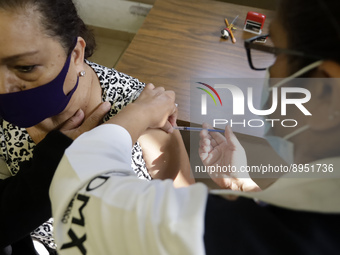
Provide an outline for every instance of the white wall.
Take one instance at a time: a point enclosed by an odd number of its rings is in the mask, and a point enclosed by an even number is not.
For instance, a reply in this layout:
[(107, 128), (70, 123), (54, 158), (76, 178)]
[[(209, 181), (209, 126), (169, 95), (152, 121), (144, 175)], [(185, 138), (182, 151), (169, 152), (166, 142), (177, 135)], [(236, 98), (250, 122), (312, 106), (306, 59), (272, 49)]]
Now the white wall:
[(152, 5), (144, 4), (130, 1), (114, 0), (75, 0), (75, 1), (79, 14), (86, 24), (94, 26), (127, 32), (132, 33), (136, 33), (144, 21), (146, 12), (152, 7)]

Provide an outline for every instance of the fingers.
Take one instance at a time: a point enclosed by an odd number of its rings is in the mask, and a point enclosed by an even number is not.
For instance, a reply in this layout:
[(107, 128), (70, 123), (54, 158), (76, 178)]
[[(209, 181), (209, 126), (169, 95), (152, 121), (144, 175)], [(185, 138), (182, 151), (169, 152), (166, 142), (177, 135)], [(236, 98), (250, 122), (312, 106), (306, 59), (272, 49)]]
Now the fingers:
[(176, 126), (176, 124), (178, 113), (177, 107), (175, 107), (175, 93), (172, 91), (166, 91), (164, 87), (156, 87), (150, 83), (145, 86), (145, 87), (138, 98), (134, 102), (135, 105), (139, 105), (138, 109), (140, 110), (143, 116), (145, 116), (145, 123), (148, 123), (148, 128), (160, 128), (166, 132), (171, 133), (173, 132), (173, 126)]
[[(205, 129), (203, 129), (200, 133), (200, 137), (201, 139), (210, 138), (209, 132)], [(203, 128), (205, 128), (205, 123), (203, 123)]]
[(208, 160), (209, 156), (209, 151), (202, 148), (199, 148), (199, 154), (200, 158), (202, 161), (203, 162), (207, 160)]
[(98, 125), (102, 120), (105, 115), (111, 109), (111, 105), (109, 102), (105, 102), (101, 104), (93, 111), (93, 113), (84, 120), (85, 116), (84, 112), (80, 109), (76, 112), (76, 114), (67, 121), (60, 129), (61, 132), (66, 135), (72, 139), (75, 139), (83, 133), (88, 131), (92, 129)]
[(77, 128), (83, 121), (85, 116), (85, 115), (82, 109), (79, 109), (75, 114), (74, 116), (73, 116), (65, 122), (65, 123), (60, 129), (61, 132), (65, 130), (69, 130)]
[[(212, 138), (209, 134), (209, 132), (205, 129), (200, 132), (199, 151), (199, 155), (202, 161), (207, 160), (209, 156), (209, 153), (213, 148), (211, 144), (212, 142)], [(207, 128), (207, 124), (205, 122), (203, 125), (203, 128)]]
[[(170, 97), (174, 104), (175, 100), (176, 95), (174, 91), (172, 91), (168, 90), (170, 91), (165, 91), (166, 94)], [(175, 107), (177, 108), (176, 105)]]
[(211, 145), (211, 140), (207, 138), (203, 138), (205, 139), (201, 139), (199, 143), (200, 147), (199, 148), (202, 152), (206, 152), (207, 153), (211, 151), (213, 147)]
[(203, 137), (203, 138), (201, 137), (199, 144), (199, 150), (198, 148), (199, 155), (201, 159), (204, 163), (206, 161), (208, 162), (212, 157), (212, 155), (210, 155), (214, 148), (215, 147), (211, 146), (212, 141), (210, 140), (211, 136), (210, 138)]
[(165, 92), (165, 88), (163, 87), (158, 87), (154, 88), (155, 89), (153, 90), (159, 94), (163, 94), (161, 93)]
[(174, 131), (172, 124), (171, 126), (170, 122), (167, 121), (166, 123), (161, 129), (168, 133), (173, 133), (173, 129)]
[(87, 117), (84, 122), (81, 126), (81, 132), (85, 132), (90, 130), (99, 125), (102, 121), (105, 115), (111, 109), (111, 105), (109, 102), (105, 102), (101, 104)]
[(225, 138), (226, 138), (228, 143), (233, 145), (236, 146), (241, 146), (241, 145), (238, 140), (234, 133), (233, 132), (230, 126), (227, 125), (225, 129)]
[(210, 124), (206, 123), (203, 123), (202, 126), (203, 128), (208, 129), (213, 129), (213, 128)]
[(152, 90), (156, 87), (151, 83), (149, 83), (145, 86), (144, 90), (146, 89), (149, 90), (147, 89)]
[(156, 98), (160, 98), (164, 101), (163, 102), (169, 101), (173, 101), (174, 103), (175, 97), (175, 93), (172, 91), (166, 91), (164, 87), (156, 87), (151, 83), (150, 83), (145, 86), (145, 87), (136, 101), (136, 102), (139, 102), (144, 101), (144, 103), (152, 103), (152, 101), (158, 99)]
[(168, 119), (168, 120), (172, 127), (176, 127), (177, 125), (177, 115), (171, 115)]
[(173, 111), (172, 115), (169, 116), (168, 120), (173, 127), (177, 126), (178, 109), (176, 106), (175, 106), (174, 109), (174, 113)]
[[(206, 130), (201, 131), (203, 132), (203, 136), (205, 133), (203, 131), (206, 131), (207, 132), (209, 136), (211, 136), (212, 139), (215, 140), (216, 144), (212, 146), (214, 146), (220, 144), (226, 141), (226, 138), (221, 134), (217, 132), (209, 132)], [(212, 126), (207, 123), (203, 123), (203, 128), (208, 129), (215, 129)]]
[(173, 127), (177, 126), (177, 122), (176, 124), (177, 118), (178, 110), (176, 106), (174, 105), (173, 113), (169, 116), (167, 122), (165, 124), (161, 129), (168, 133), (173, 133), (174, 129)]
[(161, 94), (165, 92), (165, 88), (163, 87), (155, 87), (152, 83), (148, 83), (145, 87), (143, 91), (147, 92), (145, 93), (151, 92), (157, 95)]

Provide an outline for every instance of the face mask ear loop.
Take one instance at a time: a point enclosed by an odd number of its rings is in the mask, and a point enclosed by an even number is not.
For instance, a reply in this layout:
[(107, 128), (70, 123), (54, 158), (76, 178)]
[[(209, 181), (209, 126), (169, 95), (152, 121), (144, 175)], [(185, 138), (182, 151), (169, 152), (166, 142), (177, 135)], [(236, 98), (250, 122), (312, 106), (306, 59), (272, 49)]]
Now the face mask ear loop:
[(303, 127), (299, 128), (291, 133), (283, 137), (284, 140), (288, 140), (300, 133), (304, 132), (305, 130), (309, 129), (309, 125), (304, 125), (306, 126), (301, 126)]
[(273, 87), (278, 87), (284, 84), (285, 83), (287, 83), (293, 79), (298, 77), (311, 70), (319, 66), (323, 61), (324, 60), (319, 60), (301, 69), (295, 73), (288, 77), (284, 79), (283, 79), (272, 87), (270, 87), (270, 89), (271, 91)]

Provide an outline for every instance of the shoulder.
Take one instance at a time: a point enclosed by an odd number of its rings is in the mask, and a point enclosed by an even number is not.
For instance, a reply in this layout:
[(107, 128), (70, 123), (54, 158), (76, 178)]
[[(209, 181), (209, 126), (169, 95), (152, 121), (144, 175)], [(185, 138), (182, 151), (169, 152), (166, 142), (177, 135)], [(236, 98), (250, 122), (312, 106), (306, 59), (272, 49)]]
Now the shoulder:
[(102, 96), (102, 100), (111, 102), (113, 106), (112, 110), (109, 117), (111, 117), (116, 114), (124, 107), (131, 102), (133, 97), (136, 93), (136, 92), (140, 91), (145, 87), (145, 83), (141, 82), (136, 78), (118, 71), (114, 68), (110, 68), (85, 60), (86, 63), (94, 70), (97, 75), (103, 92)]
[(126, 84), (133, 85), (141, 85), (145, 83), (139, 81), (138, 79), (124, 73), (120, 72), (113, 68), (109, 68), (99, 64), (86, 60), (85, 59), (85, 63), (89, 65), (94, 71), (97, 75), (99, 79), (101, 86), (117, 84), (126, 85)]

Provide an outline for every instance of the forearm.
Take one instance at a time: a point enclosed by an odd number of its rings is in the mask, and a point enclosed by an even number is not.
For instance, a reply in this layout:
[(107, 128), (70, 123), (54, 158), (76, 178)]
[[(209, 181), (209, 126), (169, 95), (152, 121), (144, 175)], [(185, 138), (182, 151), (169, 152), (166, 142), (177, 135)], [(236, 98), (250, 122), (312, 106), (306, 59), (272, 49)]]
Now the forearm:
[(156, 179), (173, 179), (175, 187), (186, 186), (194, 183), (194, 179), (191, 175), (190, 163), (180, 132), (175, 130), (174, 133), (170, 134), (158, 129), (149, 129), (138, 139), (143, 149), (143, 157), (146, 163), (147, 168), (152, 177)]
[(51, 217), (51, 211), (50, 202), (48, 194), (49, 187), (56, 169), (65, 149), (73, 142), (69, 138), (56, 131), (51, 133), (40, 143), (35, 147), (33, 159), (21, 165), (19, 173), (15, 176), (0, 181), (0, 201), (1, 205), (0, 212), (0, 247), (10, 244), (28, 234), (50, 217)]
[(106, 123), (109, 124), (113, 124), (118, 125), (125, 129), (129, 134), (131, 138), (132, 142), (132, 144), (135, 144), (139, 137), (147, 130), (149, 122), (145, 119), (146, 114), (136, 104), (132, 103), (123, 108), (116, 116), (115, 116)]

